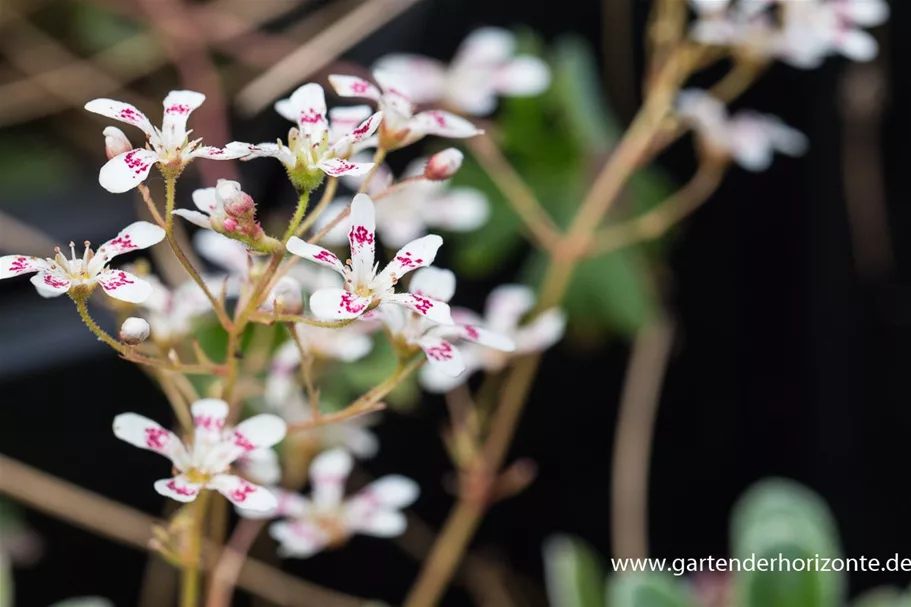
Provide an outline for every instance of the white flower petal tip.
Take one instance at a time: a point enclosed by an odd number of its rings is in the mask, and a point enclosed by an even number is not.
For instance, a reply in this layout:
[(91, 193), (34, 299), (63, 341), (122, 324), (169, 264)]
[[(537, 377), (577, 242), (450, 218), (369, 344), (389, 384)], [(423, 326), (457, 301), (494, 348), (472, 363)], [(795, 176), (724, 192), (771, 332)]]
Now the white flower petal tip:
[(439, 268), (434, 266), (430, 266), (419, 269), (415, 272), (409, 285), (409, 291), (413, 294), (443, 302), (449, 302), (454, 295), (456, 287), (456, 276), (451, 270)]
[(233, 504), (240, 509), (258, 512), (268, 512), (276, 509), (278, 502), (276, 496), (267, 489), (251, 483), (237, 476), (229, 475), (217, 475), (208, 485), (209, 488), (217, 490)]
[(154, 151), (145, 149), (135, 149), (122, 153), (112, 158), (104, 165), (99, 173), (99, 184), (111, 193), (124, 193), (134, 188), (147, 178), (153, 164), (158, 163), (158, 156)]
[(202, 489), (200, 485), (189, 481), (185, 476), (181, 475), (168, 479), (164, 479), (154, 482), (154, 490), (161, 495), (185, 503), (194, 501)]

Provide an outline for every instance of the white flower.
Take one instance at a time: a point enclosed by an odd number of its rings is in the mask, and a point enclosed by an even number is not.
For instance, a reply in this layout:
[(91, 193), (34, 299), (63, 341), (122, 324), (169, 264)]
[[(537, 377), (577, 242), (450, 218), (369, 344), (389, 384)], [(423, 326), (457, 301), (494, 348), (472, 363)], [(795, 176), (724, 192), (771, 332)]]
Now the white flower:
[(207, 260), (225, 270), (229, 275), (229, 294), (236, 292), (238, 282), (245, 282), (259, 263), (248, 248), (238, 241), (210, 230), (202, 230), (196, 232), (193, 237), (193, 245), (197, 252)]
[(477, 343), (460, 345), (465, 372), (457, 377), (441, 372), (438, 366), (429, 366), (422, 369), (420, 379), (422, 387), (431, 392), (446, 392), (466, 381), (476, 371), (482, 370), (492, 373), (500, 372), (514, 357), (546, 350), (562, 338), (566, 323), (565, 314), (555, 307), (542, 312), (529, 322), (520, 326), (521, 319), (533, 308), (535, 299), (531, 289), (523, 285), (504, 285), (494, 289), (488, 297), (483, 318), (468, 310), (457, 308), (452, 311), (457, 322), (473, 328), (479, 332), (484, 328), (488, 334), (498, 335), (514, 344), (514, 348), (510, 350), (492, 348), (478, 340), (466, 339)]
[(391, 73), (400, 78), (411, 93), (414, 103), (439, 103), (458, 112), (473, 115), (487, 115), (495, 109), (497, 96), (526, 96), (539, 94), (549, 86), (551, 79), (550, 71), (546, 63), (532, 55), (515, 55), (516, 43), (515, 36), (507, 30), (493, 27), (484, 27), (474, 31), (464, 40), (448, 68), (438, 61), (422, 56), (406, 54), (393, 54), (379, 59), (374, 70)]
[(724, 104), (707, 93), (696, 89), (688, 89), (678, 94), (677, 113), (686, 122), (692, 125), (701, 139), (711, 152), (730, 155), (743, 167), (752, 171), (761, 171), (769, 168), (775, 151), (792, 156), (802, 155), (808, 147), (808, 141), (802, 133), (786, 125), (776, 117), (749, 111), (742, 111), (730, 118)]
[[(317, 84), (311, 83), (300, 87), (289, 98), (277, 102), (274, 107), (279, 114), (297, 123), (299, 128), (292, 128), (289, 133), (287, 146), (277, 143), (263, 143), (255, 145), (239, 142), (228, 143), (228, 149), (241, 153), (245, 161), (260, 157), (275, 157), (284, 164), (293, 180), (297, 174), (310, 188), (324, 173), (332, 178), (347, 174), (366, 174), (372, 167), (373, 163), (355, 163), (346, 159), (358, 145), (371, 137), (382, 120), (382, 113), (375, 113), (344, 135), (339, 134), (342, 126), (338, 125), (332, 132), (337, 139), (332, 142), (327, 117), (327, 111), (323, 88)], [(350, 117), (342, 113), (341, 123), (346, 124), (345, 119)]]
[[(469, 187), (449, 187), (447, 183), (418, 179), (401, 185), (375, 202), (377, 207), (376, 230), (385, 245), (398, 248), (427, 233), (428, 228), (438, 228), (454, 232), (467, 232), (478, 228), (486, 222), (489, 216), (489, 205), (484, 193)], [(343, 243), (350, 228), (350, 221), (347, 217), (324, 237), (325, 242), (334, 245)], [(326, 225), (343, 210), (347, 203), (346, 199), (338, 199), (331, 204), (316, 222), (318, 229)], [(410, 164), (402, 176), (403, 181), (424, 174), (425, 160), (419, 159)], [(382, 182), (372, 183), (366, 192), (373, 194), (386, 189)]]
[(483, 132), (466, 120), (452, 113), (440, 110), (430, 110), (415, 114), (415, 106), (407, 83), (398, 75), (377, 70), (373, 75), (383, 92), (366, 80), (357, 77), (344, 75), (330, 75), (329, 80), (338, 95), (345, 97), (360, 97), (375, 101), (382, 113), (382, 122), (379, 127), (379, 144), (387, 150), (397, 149), (415, 142), (427, 135), (434, 135), (451, 138), (465, 138), (474, 136)]
[[(156, 276), (147, 276), (146, 279), (153, 288), (149, 297), (140, 304), (146, 312), (145, 317), (151, 328), (151, 335), (154, 342), (164, 344), (171, 344), (178, 341), (191, 332), (194, 320), (212, 310), (211, 303), (196, 281), (189, 280), (172, 290), (167, 288)], [(220, 290), (223, 278), (215, 277), (202, 277), (212, 292), (217, 294)]]
[[(396, 340), (411, 348), (420, 348), (426, 354), (429, 365), (442, 374), (453, 377), (460, 376), (466, 369), (462, 354), (448, 339), (459, 339), (504, 352), (512, 352), (515, 348), (513, 341), (507, 337), (486, 329), (475, 323), (444, 325), (435, 324), (423, 317), (402, 308), (383, 305), (371, 314), (371, 318), (376, 317), (385, 325)], [(456, 278), (451, 271), (433, 267), (418, 270), (410, 282), (410, 290), (414, 293), (440, 301), (449, 302), (455, 291)]]
[[(782, 60), (798, 68), (816, 68), (830, 55), (839, 54), (856, 61), (872, 60), (878, 52), (878, 45), (875, 39), (860, 28), (877, 26), (889, 20), (889, 8), (884, 0), (742, 0), (738, 3), (727, 0), (690, 0), (699, 15), (691, 33), (695, 39), (706, 44), (736, 46), (753, 55)], [(781, 5), (779, 18), (775, 19), (765, 9), (776, 4)]]
[(0, 256), (0, 280), (27, 273), (38, 272), (31, 280), (39, 294), (45, 297), (54, 297), (70, 292), (88, 293), (98, 284), (111, 297), (131, 303), (141, 303), (151, 294), (152, 288), (149, 283), (126, 271), (109, 269), (106, 264), (116, 256), (155, 245), (164, 239), (165, 231), (156, 225), (141, 220), (129, 225), (113, 239), (106, 242), (95, 253), (90, 247), (90, 243), (86, 242), (83, 256), (77, 259), (74, 244), (70, 243), (72, 259), (66, 259), (58, 246), (54, 258), (44, 259), (19, 255)]
[(213, 230), (213, 220), (217, 223), (223, 223), (227, 217), (225, 210), (225, 199), (242, 191), (239, 182), (219, 178), (217, 186), (196, 189), (192, 194), (192, 200), (198, 211), (183, 209), (174, 209), (172, 214), (180, 216), (200, 227)]
[[(163, 171), (176, 175), (194, 158), (226, 159), (239, 158), (242, 154), (225, 149), (200, 145), (200, 139), (189, 141), (186, 127), (189, 115), (202, 104), (206, 97), (201, 93), (183, 90), (170, 92), (164, 100), (164, 115), (161, 129), (153, 127), (148, 118), (134, 106), (122, 102), (104, 98), (92, 100), (85, 105), (86, 110), (136, 126), (146, 134), (147, 146), (124, 151), (111, 158), (100, 171), (99, 182), (107, 190), (114, 193), (121, 193), (130, 190), (146, 179), (153, 164), (158, 164)], [(122, 132), (105, 129), (106, 147), (109, 153), (125, 145), (128, 141)]]
[(240, 508), (261, 511), (273, 509), (277, 503), (274, 495), (262, 487), (250, 483), (231, 473), (230, 464), (255, 450), (271, 447), (284, 439), (287, 427), (284, 421), (276, 415), (263, 414), (247, 419), (233, 428), (226, 428), (225, 423), (229, 409), (227, 403), (218, 399), (201, 399), (191, 406), (195, 430), (192, 444), (187, 448), (176, 435), (153, 421), (134, 413), (125, 413), (115, 417), (113, 425), (114, 435), (135, 446), (156, 452), (169, 458), (178, 472), (177, 476), (155, 482), (154, 487), (159, 494), (183, 502), (193, 501), (203, 489), (216, 490)]
[[(420, 491), (418, 485), (412, 480), (399, 475), (390, 475), (379, 478), (348, 499), (344, 501), (344, 486), (353, 464), (351, 456), (343, 449), (333, 449), (322, 453), (315, 458), (310, 470), (312, 493), (309, 499), (297, 494), (278, 490), (278, 506), (266, 516), (282, 518), (270, 526), (270, 535), (279, 542), (279, 554), (288, 557), (306, 558), (324, 549), (339, 546), (355, 534), (385, 538), (397, 536), (404, 532), (407, 524), (406, 518), (400, 510), (409, 506), (417, 499)], [(250, 518), (249, 512), (240, 512)]]
[(366, 194), (358, 194), (351, 203), (349, 239), (352, 258), (344, 265), (335, 254), (328, 250), (293, 237), (287, 242), (287, 250), (291, 253), (333, 269), (344, 277), (344, 288), (329, 288), (316, 291), (310, 298), (310, 309), (317, 318), (329, 320), (355, 319), (381, 303), (392, 303), (407, 307), (439, 323), (452, 324), (448, 304), (410, 293), (394, 293), (394, 286), (403, 275), (417, 268), (430, 265), (443, 241), (438, 235), (428, 235), (409, 243), (399, 250), (383, 270), (379, 272), (375, 260), (375, 209), (372, 200)]

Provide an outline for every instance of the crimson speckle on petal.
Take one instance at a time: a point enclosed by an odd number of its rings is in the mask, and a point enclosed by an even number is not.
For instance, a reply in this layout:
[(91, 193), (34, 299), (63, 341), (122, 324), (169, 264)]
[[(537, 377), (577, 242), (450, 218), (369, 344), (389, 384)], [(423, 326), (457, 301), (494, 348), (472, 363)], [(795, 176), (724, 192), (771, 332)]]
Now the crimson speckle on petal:
[(438, 346), (427, 348), (426, 353), (428, 357), (438, 361), (451, 360), (453, 356), (453, 347), (447, 342), (443, 342)]

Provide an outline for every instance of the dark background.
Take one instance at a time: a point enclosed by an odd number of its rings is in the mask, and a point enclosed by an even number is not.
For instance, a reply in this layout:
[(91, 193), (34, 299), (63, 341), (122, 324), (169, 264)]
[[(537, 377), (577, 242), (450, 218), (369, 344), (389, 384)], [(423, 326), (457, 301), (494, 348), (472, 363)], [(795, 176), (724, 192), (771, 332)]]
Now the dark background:
[[(777, 159), (771, 170), (758, 176), (734, 168), (714, 198), (682, 227), (672, 253), (667, 302), (678, 323), (678, 334), (661, 401), (650, 487), (652, 555), (671, 558), (727, 555), (727, 519), (736, 497), (755, 480), (772, 475), (788, 476), (823, 494), (838, 519), (847, 556), (887, 559), (897, 552), (911, 556), (911, 530), (906, 462), (910, 416), (906, 381), (911, 333), (908, 251), (902, 241), (910, 230), (905, 169), (909, 100), (899, 72), (907, 55), (908, 6), (894, 6), (883, 52), (892, 89), (883, 129), (888, 216), (894, 254), (892, 265), (875, 274), (857, 272), (844, 196), (838, 85), (846, 64), (835, 58), (811, 73), (776, 65), (739, 104), (778, 115), (810, 136), (812, 150), (802, 159)], [(137, 369), (118, 360), (83, 329), (65, 301), (42, 301), (24, 280), (0, 286), (0, 368), (0, 452), (156, 515), (163, 504), (150, 485), (165, 472), (159, 459), (121, 444), (109, 430), (116, 413), (131, 409), (163, 421), (170, 414), (166, 403)], [(592, 353), (561, 344), (547, 355), (511, 453), (537, 462), (540, 476), (528, 491), (492, 509), (473, 545), (540, 580), (542, 539), (555, 532), (575, 533), (609, 556), (609, 469), (618, 397), (628, 352), (627, 344), (615, 341)], [(570, 30), (586, 35), (597, 49), (604, 43), (601, 7), (598, 2), (533, 3), (514, 1), (426, 0), (345, 56), (366, 63), (391, 50), (411, 50), (447, 59), (472, 26), (526, 24), (550, 38)], [(45, 555), (37, 566), (16, 569), (17, 605), (40, 606), (73, 595), (101, 594), (121, 605), (134, 605), (146, 556), (29, 510), (26, 520), (45, 540)], [(382, 454), (366, 466), (376, 475), (394, 471), (421, 480), (423, 491), (415, 512), (435, 526), (443, 521), (453, 501), (437, 479), (450, 467), (437, 435), (446, 409), (429, 397), (423, 408), (409, 416), (390, 414), (379, 428)], [(302, 561), (286, 561), (283, 568), (321, 584), (394, 602), (400, 601), (418, 570), (412, 559), (387, 543), (358, 537), (346, 549)], [(115, 226), (133, 210), (96, 186), (97, 159), (85, 159), (84, 182), (67, 186), (66, 200), (34, 200), (15, 211), (57, 237), (92, 231), (93, 209), (105, 208), (105, 222)], [(243, 170), (275, 197), (256, 197), (268, 206), (284, 187), (277, 163), (260, 163), (261, 174)], [(694, 166), (689, 141), (662, 157), (662, 165), (682, 181)], [(853, 573), (852, 594), (877, 584), (908, 584), (907, 574)], [(240, 138), (252, 131), (273, 133), (285, 123), (266, 112), (256, 121), (240, 125)], [(497, 280), (461, 286), (462, 303), (478, 304)], [(637, 49), (648, 4), (634, 1)], [(446, 605), (468, 605), (467, 595), (455, 587)], [(37, 367), (29, 362), (29, 354), (52, 363)]]

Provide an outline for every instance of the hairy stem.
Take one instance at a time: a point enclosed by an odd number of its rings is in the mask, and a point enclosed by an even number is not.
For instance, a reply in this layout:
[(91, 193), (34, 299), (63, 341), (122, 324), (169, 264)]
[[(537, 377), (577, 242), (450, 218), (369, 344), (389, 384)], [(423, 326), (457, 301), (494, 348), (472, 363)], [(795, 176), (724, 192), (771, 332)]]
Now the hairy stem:
[(102, 341), (121, 354), (127, 354), (127, 347), (117, 341), (98, 326), (89, 314), (86, 303), (89, 296), (73, 296), (72, 298), (76, 306), (78, 312), (85, 325)]
[(200, 599), (200, 578), (202, 537), (208, 501), (208, 491), (203, 491), (192, 505), (192, 524), (190, 534), (188, 557), (182, 574), (181, 607), (197, 607)]
[(290, 238), (296, 234), (298, 227), (303, 219), (309, 202), (310, 191), (308, 190), (300, 194), (295, 212), (282, 238), (282, 243), (286, 244)]

